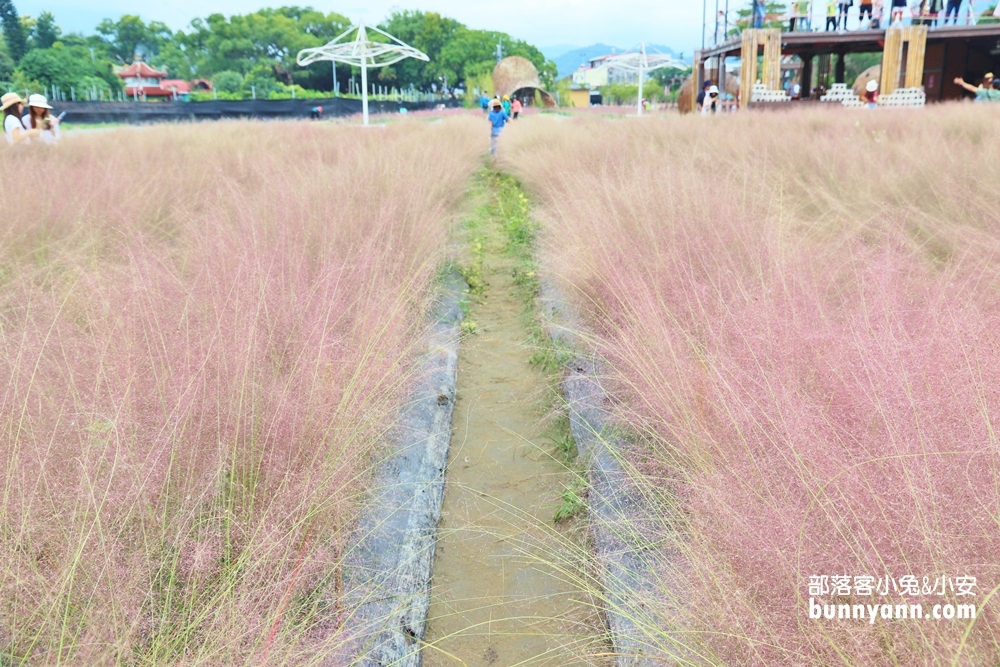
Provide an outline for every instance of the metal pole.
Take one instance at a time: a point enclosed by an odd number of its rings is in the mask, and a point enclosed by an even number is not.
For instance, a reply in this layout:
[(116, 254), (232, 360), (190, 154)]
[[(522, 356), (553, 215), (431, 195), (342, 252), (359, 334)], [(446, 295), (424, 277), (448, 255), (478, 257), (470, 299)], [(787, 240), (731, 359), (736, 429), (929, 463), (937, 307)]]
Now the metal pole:
[(359, 28), (359, 35), (361, 78), (363, 126), (367, 126), (369, 122), (368, 93), (367, 84), (367, 72), (366, 33), (363, 23)]
[(336, 61), (331, 60), (332, 70), (332, 96), (336, 96), (337, 92), (336, 64)]
[(706, 22), (707, 4), (707, 0), (703, 0), (703, 6), (702, 29), (702, 35), (701, 46), (703, 52), (705, 48), (706, 36)]
[(644, 67), (645, 55), (644, 42), (641, 42), (640, 47), (639, 70), (638, 97), (638, 102), (637, 115), (640, 116), (643, 114), (643, 92), (644, 84), (643, 80), (645, 72)]

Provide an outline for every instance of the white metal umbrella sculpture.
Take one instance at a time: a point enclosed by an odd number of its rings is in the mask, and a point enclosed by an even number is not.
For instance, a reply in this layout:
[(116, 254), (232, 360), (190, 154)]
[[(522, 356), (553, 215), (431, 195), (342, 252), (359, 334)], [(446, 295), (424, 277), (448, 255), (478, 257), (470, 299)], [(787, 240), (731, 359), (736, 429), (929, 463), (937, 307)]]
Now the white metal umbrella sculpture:
[(642, 106), (644, 79), (646, 74), (652, 71), (666, 67), (675, 67), (686, 70), (688, 66), (666, 54), (654, 53), (646, 53), (644, 43), (640, 43), (640, 48), (638, 52), (627, 52), (608, 59), (607, 63), (610, 68), (618, 68), (638, 72), (638, 100), (637, 107), (638, 115), (642, 116), (643, 110)]
[[(367, 69), (389, 66), (407, 58), (429, 61), (428, 55), (404, 43), (380, 29), (373, 27), (366, 27), (363, 22), (350, 27), (343, 33), (324, 46), (305, 49), (299, 52), (296, 62), (301, 66), (306, 66), (319, 61), (341, 62), (361, 69), (363, 124), (368, 126), (368, 96)], [(375, 42), (368, 39), (368, 29), (387, 38), (390, 42)], [(357, 33), (352, 41), (341, 41), (350, 35)]]

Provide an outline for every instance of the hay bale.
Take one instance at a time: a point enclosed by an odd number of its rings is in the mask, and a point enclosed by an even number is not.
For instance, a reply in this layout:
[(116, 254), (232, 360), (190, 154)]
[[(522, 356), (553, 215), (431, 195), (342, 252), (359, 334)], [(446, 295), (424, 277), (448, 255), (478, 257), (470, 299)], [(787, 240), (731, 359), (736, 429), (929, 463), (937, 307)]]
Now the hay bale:
[(517, 56), (511, 56), (501, 60), (494, 69), (492, 74), (494, 93), (500, 97), (506, 95), (512, 97), (517, 93), (530, 92), (533, 96), (535, 91), (540, 92), (544, 103), (548, 107), (556, 106), (554, 97), (542, 88), (537, 70), (533, 64), (528, 59)]

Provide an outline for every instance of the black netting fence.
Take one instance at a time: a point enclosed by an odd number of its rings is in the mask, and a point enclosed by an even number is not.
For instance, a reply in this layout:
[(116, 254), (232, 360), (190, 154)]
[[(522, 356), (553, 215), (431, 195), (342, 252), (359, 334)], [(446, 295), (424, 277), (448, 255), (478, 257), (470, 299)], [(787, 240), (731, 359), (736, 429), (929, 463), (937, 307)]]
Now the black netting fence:
[[(225, 119), (230, 118), (311, 118), (315, 108), (322, 107), (322, 117), (340, 117), (360, 114), (362, 109), (361, 101), (356, 99), (333, 98), (329, 99), (217, 101), (195, 102), (52, 102), (56, 115), (65, 112), (64, 123), (135, 123)], [(370, 114), (389, 113), (398, 113), (401, 107), (413, 111), (437, 108), (440, 104), (450, 108), (460, 106), (456, 99), (430, 102), (409, 102), (369, 101)]]

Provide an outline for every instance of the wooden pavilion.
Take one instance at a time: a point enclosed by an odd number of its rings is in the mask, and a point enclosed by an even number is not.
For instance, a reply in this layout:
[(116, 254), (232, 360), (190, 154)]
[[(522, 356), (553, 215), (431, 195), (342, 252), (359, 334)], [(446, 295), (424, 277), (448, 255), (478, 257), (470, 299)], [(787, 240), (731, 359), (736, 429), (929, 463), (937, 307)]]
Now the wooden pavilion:
[(979, 81), (985, 73), (1000, 70), (1000, 22), (974, 26), (942, 26), (930, 29), (927, 25), (899, 26), (886, 29), (836, 32), (783, 32), (773, 29), (747, 29), (740, 36), (719, 45), (696, 52), (694, 63), (698, 86), (707, 77), (721, 82), (726, 78), (726, 59), (740, 57), (740, 107), (750, 106), (752, 86), (759, 80), (768, 90), (777, 90), (781, 85), (781, 61), (786, 55), (801, 58), (800, 82), (805, 95), (812, 89), (814, 76), (818, 69), (830, 67), (833, 82), (851, 84), (845, 80), (845, 55), (849, 53), (882, 53), (880, 94), (888, 94), (899, 88), (923, 88), (928, 103), (962, 98), (965, 92), (952, 82), (957, 76), (969, 81)]

